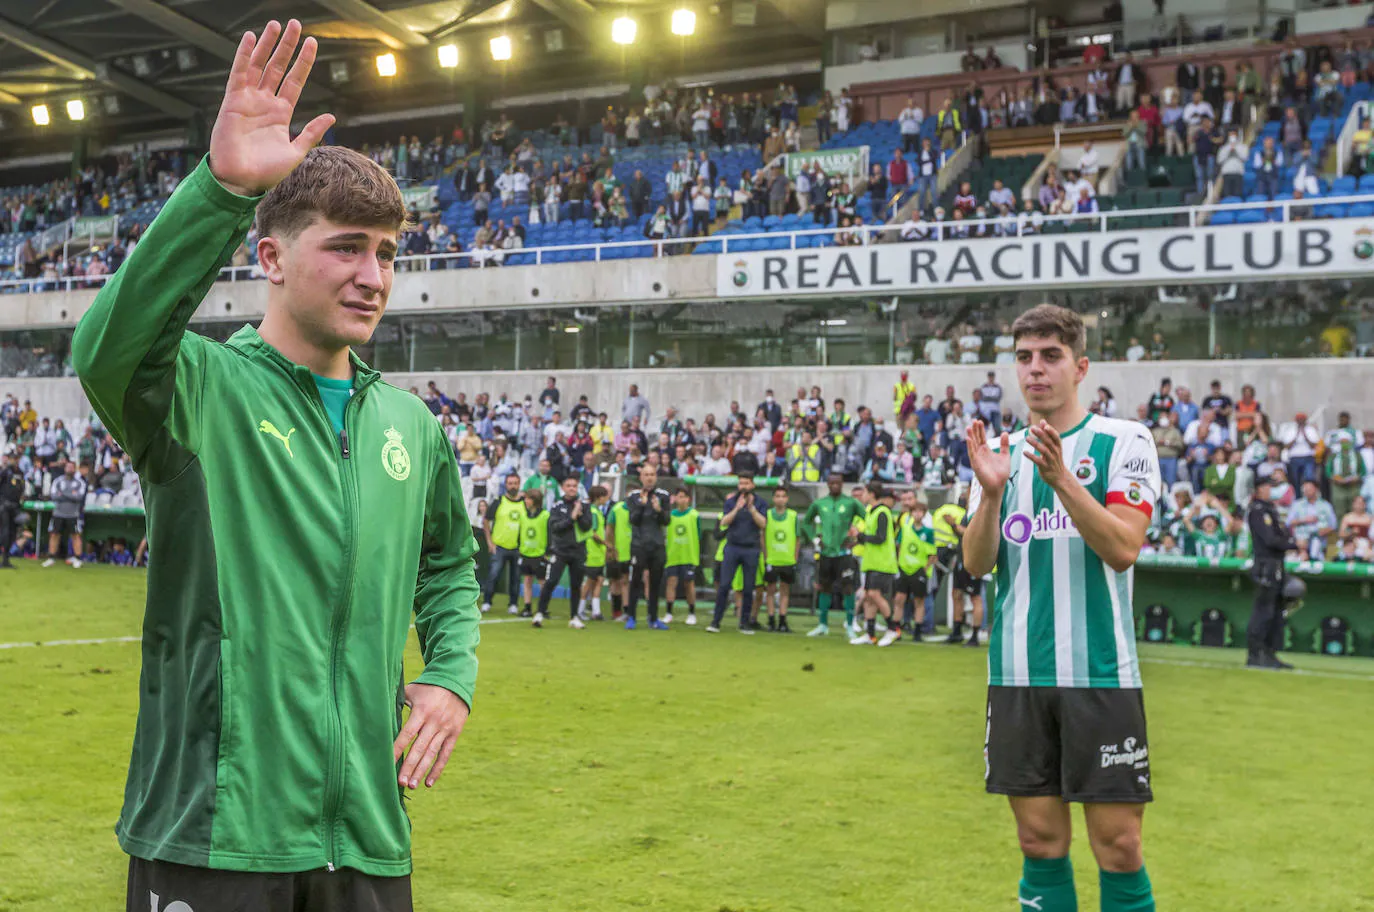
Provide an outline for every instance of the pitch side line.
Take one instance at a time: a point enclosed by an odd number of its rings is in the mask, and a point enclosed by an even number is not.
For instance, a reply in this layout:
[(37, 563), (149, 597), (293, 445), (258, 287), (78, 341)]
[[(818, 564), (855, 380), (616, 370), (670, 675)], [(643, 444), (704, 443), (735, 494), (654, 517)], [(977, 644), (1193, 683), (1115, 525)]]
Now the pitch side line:
[[(41, 647), (135, 643), (142, 641), (140, 636), (125, 636), (121, 637), (69, 639), (0, 643), (0, 650)], [(1204, 662), (1191, 660), (1150, 657), (1139, 657), (1141, 664), (1154, 664), (1231, 671), (1259, 671), (1237, 664)], [(1374, 682), (1374, 675), (1366, 675), (1357, 673), (1297, 668), (1287, 674), (1302, 676), (1342, 680), (1351, 680)], [(513, 617), (481, 619), (479, 623), (483, 625), (529, 622), (527, 618)], [(930, 642), (923, 642), (918, 645), (937, 647), (942, 644)]]
[[(141, 636), (77, 639), (66, 639), (46, 641), (28, 641), (4, 643), (0, 643), (0, 650), (24, 648), (79, 645), (97, 645), (141, 642)], [(479, 624), (499, 624), (521, 622), (529, 623), (529, 619), (516, 617), (484, 619), (480, 620)]]

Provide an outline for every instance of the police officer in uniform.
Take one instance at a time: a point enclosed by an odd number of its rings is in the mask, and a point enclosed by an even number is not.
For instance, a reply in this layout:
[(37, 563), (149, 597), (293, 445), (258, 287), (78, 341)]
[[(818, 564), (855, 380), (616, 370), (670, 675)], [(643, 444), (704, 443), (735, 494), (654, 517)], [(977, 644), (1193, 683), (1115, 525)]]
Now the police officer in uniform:
[(9, 550), (15, 540), (15, 531), (25, 488), (25, 480), (23, 474), (18, 467), (18, 450), (11, 449), (5, 456), (5, 464), (0, 467), (0, 569), (13, 569), (9, 554)]
[(1284, 554), (1297, 546), (1270, 497), (1272, 478), (1260, 477), (1257, 481), (1247, 514), (1247, 524), (1252, 541), (1253, 561), (1251, 572), (1256, 588), (1252, 612), (1247, 630), (1248, 666), (1273, 669), (1292, 669), (1291, 665), (1279, 659), (1275, 653), (1282, 647), (1285, 618), (1283, 603), (1285, 584)]

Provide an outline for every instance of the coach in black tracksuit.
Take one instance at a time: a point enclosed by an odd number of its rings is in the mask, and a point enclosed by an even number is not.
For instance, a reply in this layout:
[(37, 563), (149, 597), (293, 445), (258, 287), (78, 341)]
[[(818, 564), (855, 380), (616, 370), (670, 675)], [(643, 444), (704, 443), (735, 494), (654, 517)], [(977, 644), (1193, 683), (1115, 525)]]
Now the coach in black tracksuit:
[(644, 587), (644, 575), (648, 574), (647, 610), (650, 626), (658, 622), (659, 597), (666, 561), (665, 528), (669, 524), (671, 507), (668, 492), (657, 487), (657, 469), (646, 463), (640, 470), (641, 489), (631, 493), (626, 500), (632, 532), (630, 571), (630, 592), (627, 613), (630, 621), (636, 620), (637, 604)]
[(11, 453), (0, 468), (0, 568), (12, 568), (9, 551), (14, 541), (14, 533), (22, 503), (25, 484), (23, 473), (18, 469), (18, 453)]
[(562, 498), (551, 507), (548, 522), (550, 556), (546, 564), (546, 574), (541, 590), (538, 609), (543, 619), (549, 616), (548, 608), (554, 589), (565, 570), (569, 573), (569, 591), (570, 615), (575, 619), (585, 571), (586, 557), (585, 539), (579, 539), (578, 532), (586, 533), (593, 529), (592, 508), (580, 500), (578, 492), (579, 483), (577, 477), (571, 476), (561, 482)]
[(1247, 628), (1248, 666), (1264, 668), (1284, 669), (1292, 667), (1277, 657), (1276, 652), (1282, 647), (1285, 619), (1282, 602), (1285, 579), (1284, 558), (1286, 552), (1298, 548), (1277, 508), (1270, 499), (1271, 478), (1258, 477), (1247, 515), (1247, 525), (1251, 536), (1253, 561), (1250, 575), (1256, 584), (1252, 614)]

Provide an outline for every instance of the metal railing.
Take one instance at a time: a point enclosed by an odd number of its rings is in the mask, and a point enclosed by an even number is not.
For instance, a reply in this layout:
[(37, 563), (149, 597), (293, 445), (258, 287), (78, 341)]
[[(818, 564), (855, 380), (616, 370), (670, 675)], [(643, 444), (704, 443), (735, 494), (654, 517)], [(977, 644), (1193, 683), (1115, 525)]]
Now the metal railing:
[[(983, 225), (993, 230), (989, 236), (1008, 236), (1006, 218), (990, 218), (861, 225), (846, 229), (832, 226), (783, 231), (640, 239), (636, 240), (443, 253), (398, 257), (395, 262), (399, 272), (441, 270), (453, 268), (493, 268), (520, 254), (533, 260), (525, 265), (545, 265), (557, 253), (590, 254), (589, 258), (556, 262), (602, 262), (616, 257), (607, 257), (609, 251), (651, 247), (655, 257), (690, 254), (697, 244), (720, 243), (720, 254), (742, 253), (742, 242), (787, 239), (787, 249), (799, 249), (798, 239), (828, 235), (836, 245), (856, 237), (855, 245), (903, 242), (902, 233), (916, 224), (937, 235), (917, 240), (926, 243), (955, 243), (972, 237), (944, 236), (955, 226), (971, 233)], [(1095, 232), (1111, 232), (1113, 221), (1165, 216), (1177, 219), (1178, 227), (1203, 228), (1216, 213), (1261, 210), (1281, 216), (1268, 221), (1293, 222), (1295, 209), (1303, 210), (1303, 218), (1321, 218), (1312, 212), (1319, 207), (1360, 203), (1374, 205), (1374, 192), (1346, 196), (1296, 199), (1278, 198), (1269, 201), (1105, 211), (1044, 216), (1031, 222), (1023, 213), (1016, 213), (1017, 235), (1042, 234), (1048, 225), (1092, 225)], [(0, 294), (12, 288), (33, 292), (67, 291), (100, 286), (111, 277), (107, 275), (0, 280)], [(237, 282), (263, 278), (257, 265), (223, 267), (218, 281)]]

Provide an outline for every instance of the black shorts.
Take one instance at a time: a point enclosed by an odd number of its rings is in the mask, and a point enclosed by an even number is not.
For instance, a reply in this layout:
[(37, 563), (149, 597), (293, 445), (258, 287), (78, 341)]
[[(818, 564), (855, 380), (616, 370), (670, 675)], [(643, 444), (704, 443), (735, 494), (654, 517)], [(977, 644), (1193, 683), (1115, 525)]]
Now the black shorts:
[(979, 596), (983, 593), (984, 583), (982, 578), (971, 575), (965, 568), (961, 560), (959, 561), (953, 571), (952, 584), (955, 589), (971, 596)]
[(359, 912), (409, 912), (413, 909), (410, 876), (388, 877), (370, 876), (351, 868), (340, 868), (331, 872), (324, 868), (298, 873), (261, 873), (218, 870), (130, 858), (125, 912), (141, 912), (190, 909), (202, 912), (229, 909), (251, 909), (255, 912), (293, 912), (297, 909), (355, 910)]
[(602, 578), (605, 569), (605, 565), (599, 566), (584, 566), (584, 579), (589, 580)]
[(692, 565), (674, 565), (666, 568), (665, 573), (665, 578), (675, 578), (687, 582), (695, 582), (697, 571), (697, 567)]
[(865, 571), (863, 575), (863, 587), (866, 591), (875, 592), (889, 599), (893, 594), (896, 581), (896, 574), (874, 571)]
[(63, 535), (79, 535), (83, 533), (84, 527), (84, 517), (68, 518), (53, 517), (49, 527), (50, 534)]
[(789, 586), (795, 583), (796, 575), (796, 565), (782, 566), (777, 566), (769, 565), (765, 567), (765, 574), (764, 578), (766, 584), (787, 583)]
[(1056, 796), (1066, 801), (1096, 803), (1112, 802), (1139, 803), (1152, 801), (1143, 693), (1140, 689), (989, 686), (984, 765), (987, 792), (1021, 797)]
[(817, 584), (820, 592), (831, 592), (838, 585), (845, 594), (851, 594), (854, 590), (857, 579), (857, 574), (853, 557), (846, 555), (840, 556), (822, 556), (818, 562), (817, 575)]
[(624, 562), (617, 560), (612, 560), (607, 562), (606, 567), (606, 574), (608, 579), (612, 581), (617, 581), (625, 577), (628, 569), (628, 562)]
[(924, 599), (929, 591), (929, 580), (926, 570), (921, 570), (914, 573), (900, 573), (895, 591), (899, 594), (904, 594), (911, 598)]
[(533, 576), (541, 579), (547, 574), (547, 563), (544, 558), (534, 558), (522, 556), (520, 561), (521, 575), (528, 577)]

